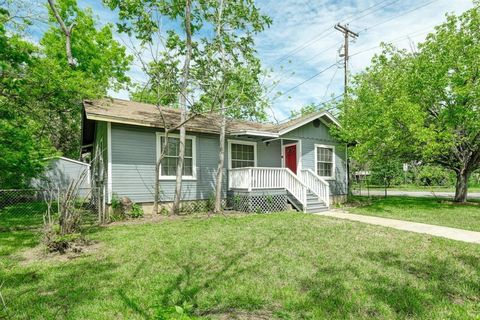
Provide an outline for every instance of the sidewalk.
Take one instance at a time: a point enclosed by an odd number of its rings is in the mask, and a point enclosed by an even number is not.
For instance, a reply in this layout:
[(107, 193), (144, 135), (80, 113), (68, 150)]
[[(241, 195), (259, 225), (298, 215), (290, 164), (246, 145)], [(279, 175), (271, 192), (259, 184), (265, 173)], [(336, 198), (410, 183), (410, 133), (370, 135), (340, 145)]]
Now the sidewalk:
[(401, 220), (362, 215), (352, 214), (339, 210), (332, 210), (323, 212), (317, 213), (317, 215), (330, 217), (360, 222), (369, 224), (382, 226), (407, 231), (435, 236), (460, 241), (480, 244), (480, 232), (471, 231), (460, 229), (441, 226), (432, 225)]

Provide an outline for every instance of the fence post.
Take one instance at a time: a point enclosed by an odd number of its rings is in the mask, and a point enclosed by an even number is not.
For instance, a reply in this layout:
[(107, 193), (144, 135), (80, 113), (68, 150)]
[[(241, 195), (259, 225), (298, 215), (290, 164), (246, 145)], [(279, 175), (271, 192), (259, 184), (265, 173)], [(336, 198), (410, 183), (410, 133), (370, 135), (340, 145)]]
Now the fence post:
[(102, 208), (101, 195), (100, 188), (98, 187), (96, 187), (96, 193), (97, 191), (96, 199), (97, 197), (96, 201), (98, 214), (98, 223), (101, 224), (102, 224)]
[(57, 188), (57, 214), (60, 215), (60, 190), (61, 189)]

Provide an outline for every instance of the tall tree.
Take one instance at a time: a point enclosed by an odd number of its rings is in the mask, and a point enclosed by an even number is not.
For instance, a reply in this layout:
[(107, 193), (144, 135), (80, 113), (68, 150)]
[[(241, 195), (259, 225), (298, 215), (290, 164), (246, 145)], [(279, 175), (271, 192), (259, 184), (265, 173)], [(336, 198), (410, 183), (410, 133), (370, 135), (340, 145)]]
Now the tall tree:
[(254, 35), (264, 30), (271, 22), (270, 18), (260, 13), (253, 0), (211, 0), (206, 2), (213, 13), (206, 16), (215, 31), (215, 35), (212, 39), (203, 38), (204, 48), (198, 60), (197, 76), (199, 79), (202, 96), (201, 100), (197, 107), (217, 112), (220, 116), (219, 154), (216, 175), (216, 185), (214, 211), (221, 212), (222, 188), (224, 171), (225, 139), (228, 122), (228, 118), (246, 118), (265, 119), (265, 101), (261, 99), (264, 91), (260, 79), (262, 72), (261, 65), (254, 48)]
[[(160, 90), (163, 91), (167, 88), (161, 86), (168, 84), (178, 88), (177, 99), (181, 114), (179, 125), (174, 127), (180, 131), (180, 139), (177, 166), (174, 202), (172, 208), (172, 213), (178, 213), (180, 208), (182, 181), (185, 147), (185, 131), (184, 124), (189, 120), (188, 111), (192, 104), (188, 99), (191, 92), (191, 63), (193, 50), (197, 43), (193, 41), (193, 33), (202, 28), (201, 1), (181, 0), (134, 0), (127, 2), (116, 0), (103, 0), (112, 9), (118, 9), (121, 21), (118, 25), (120, 31), (135, 35), (143, 45), (147, 44), (158, 49), (158, 44), (163, 44), (164, 49), (176, 52), (172, 55), (167, 53), (153, 64), (143, 67), (148, 74), (154, 67), (154, 83), (148, 85), (152, 90), (141, 89), (134, 95), (141, 99), (146, 96), (150, 101), (155, 100), (161, 115), (161, 97), (166, 98), (165, 94), (158, 94)], [(160, 81), (157, 76), (162, 69), (175, 70), (180, 61), (184, 62), (181, 72), (168, 74), (168, 81)], [(155, 197), (154, 212), (158, 210), (158, 174), (155, 178)], [(164, 20), (174, 26), (169, 29), (161, 30), (161, 26)], [(156, 167), (159, 168), (160, 164), (158, 158)], [(155, 57), (159, 54), (154, 52)], [(169, 128), (165, 128), (166, 133)]]
[(31, 179), (43, 171), (44, 163), (40, 160), (54, 152), (45, 138), (36, 136), (39, 125), (35, 120), (24, 116), (19, 110), (22, 101), (20, 97), (24, 94), (22, 90), (25, 81), (25, 75), (31, 66), (36, 63), (35, 53), (39, 50), (32, 44), (21, 39), (20, 35), (12, 34), (8, 35), (4, 23), (10, 19), (9, 11), (0, 10), (0, 156), (0, 188), (17, 188), (27, 186)]
[[(192, 43), (191, 6), (191, 0), (185, 0), (184, 20), (183, 20), (185, 31), (185, 53), (179, 97), (180, 118), (180, 122), (183, 123), (187, 120), (187, 95), (189, 90), (190, 70), (190, 65), (192, 57)], [(183, 171), (184, 167), (185, 146), (186, 136), (186, 130), (184, 125), (181, 125), (179, 129), (180, 133), (179, 142), (179, 153), (177, 165), (175, 190), (174, 199), (172, 210), (175, 214), (179, 213), (180, 207)]]
[[(79, 154), (81, 103), (83, 99), (105, 96), (108, 89), (116, 89), (129, 82), (126, 75), (131, 59), (120, 44), (113, 39), (110, 24), (99, 28), (91, 11), (79, 9), (74, 0), (63, 0), (58, 2), (58, 12), (65, 20), (74, 15), (79, 33), (72, 39), (71, 48), (77, 62), (76, 67), (71, 69), (66, 58), (65, 40), (51, 12), (50, 19), (51, 25), (37, 45), (22, 39), (22, 33), (15, 33), (17, 29), (24, 31), (26, 27), (18, 26), (23, 22), (28, 27), (30, 17), (37, 19), (34, 9), (28, 9), (26, 13), (16, 11), (13, 18), (5, 8), (0, 10), (0, 144), (2, 158), (0, 182), (3, 186), (18, 187), (27, 185), (30, 179), (40, 173), (43, 167), (42, 159), (56, 153), (61, 153), (67, 156), (77, 158)], [(4, 23), (10, 23), (8, 35)]]
[(455, 172), (457, 177), (455, 201), (464, 202), (467, 196), (467, 181), (472, 172), (480, 167), (480, 93), (478, 89), (480, 76), (479, 72), (480, 36), (480, 10), (477, 2), (475, 7), (459, 16), (449, 15), (446, 22), (436, 28), (435, 32), (429, 35), (424, 43), (420, 44), (418, 53), (410, 53), (387, 46), (382, 54), (375, 57), (367, 70), (356, 77), (352, 89), (352, 96), (345, 101), (342, 115), (343, 127), (343, 135), (348, 141), (357, 142), (352, 155), (361, 158), (389, 156), (403, 161), (416, 160), (437, 164)]
[[(109, 90), (117, 90), (125, 87), (130, 81), (126, 73), (129, 69), (132, 57), (126, 54), (126, 48), (113, 38), (111, 23), (100, 26), (91, 9), (80, 9), (75, 0), (58, 0), (56, 4), (56, 14), (50, 11), (50, 27), (45, 33), (40, 41), (42, 56), (40, 62), (32, 66), (29, 76), (33, 89), (30, 94), (33, 101), (33, 107), (28, 112), (33, 111), (48, 124), (42, 130), (43, 134), (49, 135), (55, 147), (67, 156), (75, 158), (79, 157), (79, 144), (81, 109), (81, 102), (85, 99), (91, 99), (105, 96)], [(71, 62), (65, 49), (65, 37), (55, 18), (57, 13), (69, 26), (75, 22), (75, 35), (71, 39), (71, 54), (75, 61), (75, 67), (71, 68)]]
[[(167, 92), (175, 92), (178, 96), (176, 107), (180, 108), (181, 116), (180, 123), (184, 123), (197, 113), (216, 111), (222, 113), (221, 131), (224, 132), (228, 116), (247, 118), (264, 117), (263, 106), (252, 103), (262, 91), (259, 80), (261, 68), (253, 49), (253, 34), (263, 29), (268, 19), (260, 15), (252, 0), (238, 1), (200, 0), (195, 1), (185, 0), (156, 1), (150, 0), (137, 0), (126, 3), (116, 0), (105, 0), (111, 8), (118, 8), (123, 22), (118, 26), (121, 31), (133, 33), (144, 43), (163, 43), (162, 57), (144, 67), (149, 79), (149, 83), (132, 94), (133, 98), (144, 101), (153, 102), (159, 107), (163, 103), (174, 105)], [(178, 211), (181, 198), (185, 129), (183, 125), (178, 128), (180, 132), (179, 155), (177, 165), (175, 195), (172, 211)], [(166, 19), (163, 25), (173, 24), (177, 27), (180, 20), (182, 33), (178, 32), (179, 28), (160, 30), (161, 20)], [(233, 108), (233, 102), (241, 101), (243, 107)], [(216, 32), (212, 38), (208, 36), (213, 28)], [(180, 61), (183, 65), (183, 69), (178, 68)], [(165, 76), (159, 80), (158, 74)], [(197, 101), (193, 101), (192, 96), (197, 97)], [(221, 134), (224, 140), (226, 134)], [(172, 130), (166, 128), (167, 133)], [(248, 97), (250, 102), (245, 103)]]

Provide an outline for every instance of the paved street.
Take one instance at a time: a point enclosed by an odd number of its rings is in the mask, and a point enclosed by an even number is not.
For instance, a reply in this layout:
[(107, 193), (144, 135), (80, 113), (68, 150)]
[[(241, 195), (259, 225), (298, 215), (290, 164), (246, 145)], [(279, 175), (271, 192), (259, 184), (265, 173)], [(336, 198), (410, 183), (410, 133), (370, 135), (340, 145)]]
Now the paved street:
[[(450, 198), (454, 198), (454, 192), (446, 192), (416, 191), (411, 191), (391, 190), (387, 190), (387, 195), (394, 196), (401, 196), (424, 197), (433, 197)], [(376, 189), (374, 190), (370, 190), (369, 194), (375, 196), (383, 196), (385, 191)], [(473, 199), (480, 199), (480, 192), (468, 192), (468, 198)], [(362, 195), (366, 196), (368, 193), (366, 189), (362, 189)], [(355, 190), (354, 193), (356, 195), (360, 195), (359, 190)]]

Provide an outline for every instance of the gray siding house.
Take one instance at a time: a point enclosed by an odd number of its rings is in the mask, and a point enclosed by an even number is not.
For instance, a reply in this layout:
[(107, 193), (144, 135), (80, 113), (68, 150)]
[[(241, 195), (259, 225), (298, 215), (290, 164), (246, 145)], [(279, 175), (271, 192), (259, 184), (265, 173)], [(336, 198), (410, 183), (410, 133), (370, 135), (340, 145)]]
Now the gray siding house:
[[(299, 210), (307, 212), (317, 211), (326, 208), (334, 201), (340, 201), (347, 194), (346, 148), (330, 134), (330, 126), (338, 126), (337, 120), (326, 110), (279, 124), (266, 124), (234, 120), (228, 120), (225, 150), (225, 176), (223, 190), (224, 195), (234, 199), (232, 207), (240, 202), (243, 210), (252, 211), (274, 201), (282, 206), (288, 202)], [(155, 178), (155, 164), (160, 154), (165, 137), (164, 128), (174, 127), (179, 121), (179, 110), (162, 107), (161, 112), (153, 105), (116, 99), (84, 101), (83, 130), (83, 149), (102, 156), (101, 168), (91, 176), (97, 184), (100, 180), (105, 184), (107, 201), (111, 201), (113, 194), (130, 197), (134, 202), (146, 204), (153, 203), (155, 179), (160, 179), (161, 202), (173, 202), (178, 148), (178, 134), (169, 134), (168, 149), (161, 165), (160, 176)], [(185, 164), (182, 186), (182, 200), (193, 201), (210, 199), (215, 191), (215, 174), (219, 154), (218, 115), (211, 113), (197, 116), (185, 124), (187, 133)]]

